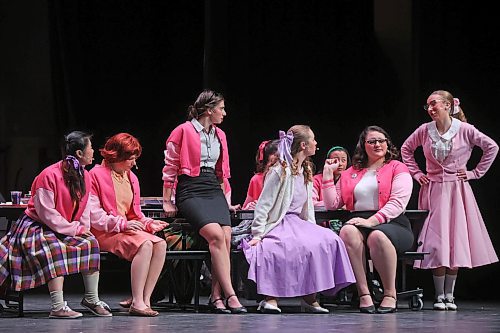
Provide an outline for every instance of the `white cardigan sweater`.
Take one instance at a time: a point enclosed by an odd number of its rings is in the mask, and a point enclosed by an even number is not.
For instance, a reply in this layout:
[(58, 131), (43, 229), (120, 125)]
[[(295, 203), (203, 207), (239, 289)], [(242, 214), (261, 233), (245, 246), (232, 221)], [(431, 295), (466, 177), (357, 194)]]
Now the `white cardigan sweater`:
[[(284, 169), (285, 175), (282, 180), (283, 167), (278, 163), (270, 169), (266, 175), (262, 192), (259, 198), (254, 211), (254, 219), (251, 227), (253, 238), (257, 239), (261, 239), (276, 226), (283, 218), (290, 207), (294, 191), (294, 180), (289, 166)], [(303, 207), (299, 217), (304, 220), (315, 224), (314, 206), (312, 200), (312, 193), (313, 183), (308, 181), (306, 185), (307, 191), (307, 200)]]

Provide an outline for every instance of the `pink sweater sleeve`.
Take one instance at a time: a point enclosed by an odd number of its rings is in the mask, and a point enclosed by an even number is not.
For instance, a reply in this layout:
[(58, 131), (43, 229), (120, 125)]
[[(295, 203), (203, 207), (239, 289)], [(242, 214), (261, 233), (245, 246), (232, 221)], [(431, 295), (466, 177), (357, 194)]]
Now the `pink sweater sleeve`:
[(52, 230), (58, 233), (70, 236), (78, 235), (85, 226), (78, 221), (68, 221), (56, 210), (55, 206), (54, 193), (46, 189), (39, 188), (36, 192), (33, 198), (36, 213), (40, 220)]
[(114, 216), (107, 213), (101, 206), (98, 196), (94, 194), (90, 194), (89, 199), (89, 204), (91, 211), (90, 215), (92, 223), (91, 224), (92, 228), (100, 231), (109, 232), (124, 232), (127, 226), (127, 221), (124, 217), (120, 216)]
[(323, 181), (322, 186), (323, 196), (323, 200), (326, 210), (335, 210), (340, 208), (344, 206), (344, 203), (342, 199), (341, 192), (341, 181), (338, 181), (336, 185), (333, 180), (329, 181)]
[(423, 134), (426, 129), (421, 126), (416, 130), (406, 139), (401, 148), (401, 153), (403, 161), (409, 169), (410, 173), (417, 181), (424, 173), (419, 167), (414, 157), (414, 153), (417, 148), (422, 145), (423, 138)]
[(164, 183), (164, 188), (173, 188), (176, 180), (178, 170), (180, 166), (180, 147), (174, 143), (170, 141), (171, 142), (167, 142), (166, 149), (164, 152), (165, 156), (164, 160), (165, 164), (162, 171), (162, 179)]
[(254, 175), (251, 179), (248, 186), (247, 195), (242, 207), (244, 208), (242, 209), (248, 209), (248, 205), (253, 202), (256, 203), (258, 199), (258, 194), (256, 193), (261, 192), (262, 188), (259, 188), (258, 179), (257, 175)]
[(381, 223), (390, 221), (404, 212), (409, 201), (411, 196), (413, 186), (413, 182), (411, 176), (406, 172), (402, 172), (394, 176), (390, 195), (389, 199), (385, 205), (375, 214), (376, 217)]
[(482, 177), (487, 171), (490, 168), (498, 153), (499, 148), (497, 144), (489, 137), (478, 130), (475, 127), (471, 126), (470, 133), (468, 133), (472, 143), (482, 149), (483, 154), (479, 162), (476, 167), (472, 170), (467, 172), (467, 179), (478, 179)]
[(321, 195), (322, 193), (322, 177), (313, 176), (312, 198), (314, 207), (324, 207), (324, 203), (322, 199), (323, 199)]

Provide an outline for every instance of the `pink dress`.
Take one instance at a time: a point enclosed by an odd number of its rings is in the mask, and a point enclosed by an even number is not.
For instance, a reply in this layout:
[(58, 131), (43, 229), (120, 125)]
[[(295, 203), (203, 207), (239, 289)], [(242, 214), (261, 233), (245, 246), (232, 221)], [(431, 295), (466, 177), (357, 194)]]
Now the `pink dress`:
[[(414, 152), (418, 146), (422, 146), (426, 162), (427, 175), (430, 180), (430, 184), (421, 186), (419, 196), (419, 209), (429, 210), (429, 214), (424, 224), (418, 240), (418, 251), (426, 251), (431, 253), (422, 260), (414, 263), (414, 268), (429, 269), (441, 267), (455, 268), (464, 267), (471, 268), (497, 262), (498, 258), (493, 247), (469, 182), (457, 179), (456, 173), (458, 169), (465, 169), (474, 146), (480, 147), (483, 152), (481, 160), (473, 170), (466, 172), (469, 180), (478, 179), (484, 175), (493, 162), (498, 152), (498, 145), (490, 138), (470, 124), (459, 122), (446, 133), (440, 136), (436, 129), (435, 121), (422, 125), (408, 137), (401, 149), (403, 159), (413, 177), (417, 180), (425, 173), (419, 169), (414, 156)], [(443, 160), (439, 162), (432, 150), (438, 143), (452, 140), (448, 156), (440, 156)]]
[[(97, 164), (90, 172), (92, 176), (93, 188), (93, 192), (91, 195), (91, 218), (95, 219), (92, 223), (92, 231), (99, 243), (100, 250), (110, 252), (128, 261), (132, 261), (140, 248), (145, 242), (150, 241), (154, 244), (163, 241), (161, 237), (155, 236), (148, 226), (149, 222), (153, 219), (145, 217), (139, 209), (137, 212), (133, 208), (137, 203), (135, 196), (140, 196), (138, 181), (136, 177), (132, 177), (132, 173), (126, 174), (124, 178), (120, 179), (113, 177), (110, 169)], [(128, 221), (135, 220), (144, 223), (146, 231), (139, 231), (125, 230), (125, 226), (121, 226), (122, 221)], [(108, 199), (115, 203), (116, 210), (107, 206), (104, 202)], [(135, 183), (134, 187), (131, 183)]]

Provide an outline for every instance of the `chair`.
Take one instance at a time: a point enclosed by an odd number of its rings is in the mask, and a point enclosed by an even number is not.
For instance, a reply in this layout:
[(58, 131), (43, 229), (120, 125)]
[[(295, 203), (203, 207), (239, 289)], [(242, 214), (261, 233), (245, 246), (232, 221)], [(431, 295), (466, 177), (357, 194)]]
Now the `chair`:
[[(407, 299), (409, 308), (413, 310), (421, 310), (423, 307), (423, 289), (418, 287), (411, 290), (406, 290), (406, 282), (407, 278), (406, 274), (407, 266), (417, 260), (422, 260), (429, 252), (416, 252), (418, 236), (429, 211), (421, 210), (406, 210), (405, 214), (411, 222), (415, 240), (414, 244), (410, 250), (402, 254), (398, 255), (398, 267), (396, 279), (397, 295), (398, 303)], [(331, 218), (335, 217), (345, 221), (348, 212), (327, 211), (327, 212), (316, 213), (316, 217), (320, 216), (324, 218)], [(334, 299), (320, 295), (320, 304), (333, 303), (340, 305), (354, 305), (353, 300), (349, 301)], [(378, 286), (373, 283), (375, 271), (372, 275), (371, 271), (367, 273), (367, 279), (372, 296), (376, 302), (377, 289), (384, 286)], [(369, 255), (369, 251), (367, 250), (366, 258), (368, 267)]]

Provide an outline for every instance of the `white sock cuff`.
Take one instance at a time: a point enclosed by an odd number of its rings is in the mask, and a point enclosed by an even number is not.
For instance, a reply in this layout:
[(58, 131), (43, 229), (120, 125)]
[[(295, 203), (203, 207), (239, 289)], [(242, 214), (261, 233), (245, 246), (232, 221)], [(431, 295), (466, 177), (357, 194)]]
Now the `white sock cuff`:
[(50, 294), (52, 310), (55, 311), (61, 310), (64, 306), (64, 299), (63, 292), (62, 290), (60, 291), (51, 291)]

